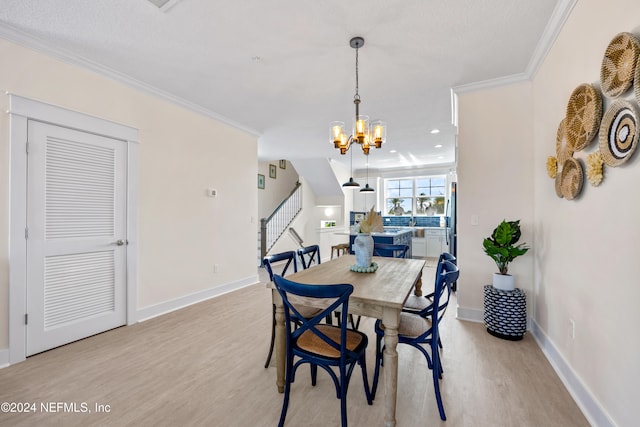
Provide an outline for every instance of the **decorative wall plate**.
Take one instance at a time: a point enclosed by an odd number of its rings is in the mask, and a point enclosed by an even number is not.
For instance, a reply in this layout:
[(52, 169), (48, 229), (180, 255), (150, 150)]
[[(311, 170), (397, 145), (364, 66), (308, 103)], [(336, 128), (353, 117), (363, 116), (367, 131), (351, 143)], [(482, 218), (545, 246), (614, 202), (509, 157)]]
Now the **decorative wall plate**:
[(638, 109), (635, 104), (626, 100), (615, 100), (607, 110), (602, 120), (599, 138), (599, 149), (606, 165), (615, 167), (627, 161), (631, 156), (635, 150), (640, 136), (640, 128), (638, 125)]
[(640, 53), (640, 43), (634, 35), (630, 33), (624, 32), (615, 36), (609, 44), (606, 50), (602, 61), (600, 78), (602, 93), (611, 98), (618, 97), (630, 87), (633, 81), (637, 63)]
[(581, 192), (584, 179), (583, 169), (578, 159), (571, 158), (566, 160), (562, 167), (561, 178), (561, 192), (565, 199), (572, 200)]
[(573, 151), (567, 144), (565, 126), (566, 119), (563, 118), (559, 124), (557, 131), (556, 142), (556, 157), (558, 161), (559, 166), (561, 167), (565, 160), (573, 155)]
[(599, 91), (589, 84), (580, 84), (572, 93), (568, 102), (567, 107), (565, 121), (565, 131), (568, 147), (574, 151), (579, 151), (586, 147), (593, 139), (597, 132), (599, 127), (602, 114), (602, 98)]

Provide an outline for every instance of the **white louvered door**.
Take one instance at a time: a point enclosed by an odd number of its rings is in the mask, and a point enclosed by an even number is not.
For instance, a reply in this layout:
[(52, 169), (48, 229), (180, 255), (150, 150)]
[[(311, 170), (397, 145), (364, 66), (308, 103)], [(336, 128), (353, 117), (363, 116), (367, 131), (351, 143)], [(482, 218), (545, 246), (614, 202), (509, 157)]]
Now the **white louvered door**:
[(126, 195), (127, 147), (126, 142), (31, 120), (28, 125), (29, 147), (28, 151), (27, 218), (28, 235), (27, 242), (27, 356), (55, 347), (126, 324)]

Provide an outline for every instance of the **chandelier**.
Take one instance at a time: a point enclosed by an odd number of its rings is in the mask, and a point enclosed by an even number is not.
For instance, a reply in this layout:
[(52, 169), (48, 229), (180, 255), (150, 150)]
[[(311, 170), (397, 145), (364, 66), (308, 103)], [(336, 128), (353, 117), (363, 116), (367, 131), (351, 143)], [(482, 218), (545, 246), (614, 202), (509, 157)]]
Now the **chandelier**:
[(364, 38), (360, 37), (353, 37), (350, 41), (350, 46), (356, 50), (355, 73), (356, 79), (356, 83), (354, 99), (355, 109), (355, 120), (353, 124), (351, 136), (347, 137), (344, 129), (345, 123), (341, 121), (335, 121), (330, 124), (330, 142), (333, 143), (335, 148), (339, 149), (342, 155), (346, 154), (353, 143), (360, 144), (365, 155), (368, 155), (371, 147), (381, 148), (386, 139), (386, 124), (381, 121), (375, 121), (370, 123), (368, 116), (359, 114), (359, 107), (361, 100), (358, 91), (359, 87), (358, 72), (358, 49), (364, 45)]

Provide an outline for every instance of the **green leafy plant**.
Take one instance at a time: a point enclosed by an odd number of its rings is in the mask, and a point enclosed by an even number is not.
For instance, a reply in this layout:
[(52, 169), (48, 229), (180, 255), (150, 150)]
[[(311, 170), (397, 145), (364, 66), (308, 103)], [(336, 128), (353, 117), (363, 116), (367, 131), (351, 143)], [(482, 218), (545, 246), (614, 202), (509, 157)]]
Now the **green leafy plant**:
[(521, 236), (519, 221), (509, 221), (503, 220), (494, 230), (491, 236), (483, 240), (483, 244), (485, 253), (494, 260), (499, 269), (499, 273), (504, 275), (508, 274), (508, 265), (517, 257), (525, 254), (529, 249), (525, 243), (516, 244)]

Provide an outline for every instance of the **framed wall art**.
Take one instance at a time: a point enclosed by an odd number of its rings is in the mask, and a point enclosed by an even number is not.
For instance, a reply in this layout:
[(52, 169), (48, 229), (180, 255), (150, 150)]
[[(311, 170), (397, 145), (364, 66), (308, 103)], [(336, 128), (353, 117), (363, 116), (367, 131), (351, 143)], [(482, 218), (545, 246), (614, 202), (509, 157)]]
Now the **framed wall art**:
[(281, 160), (280, 159), (279, 164), (280, 169), (286, 169), (286, 160)]
[(264, 189), (265, 187), (265, 176), (261, 174), (258, 174), (258, 179), (257, 181), (259, 190), (260, 189)]
[(276, 179), (276, 165), (272, 164), (270, 164), (269, 167), (269, 177), (275, 179)]

